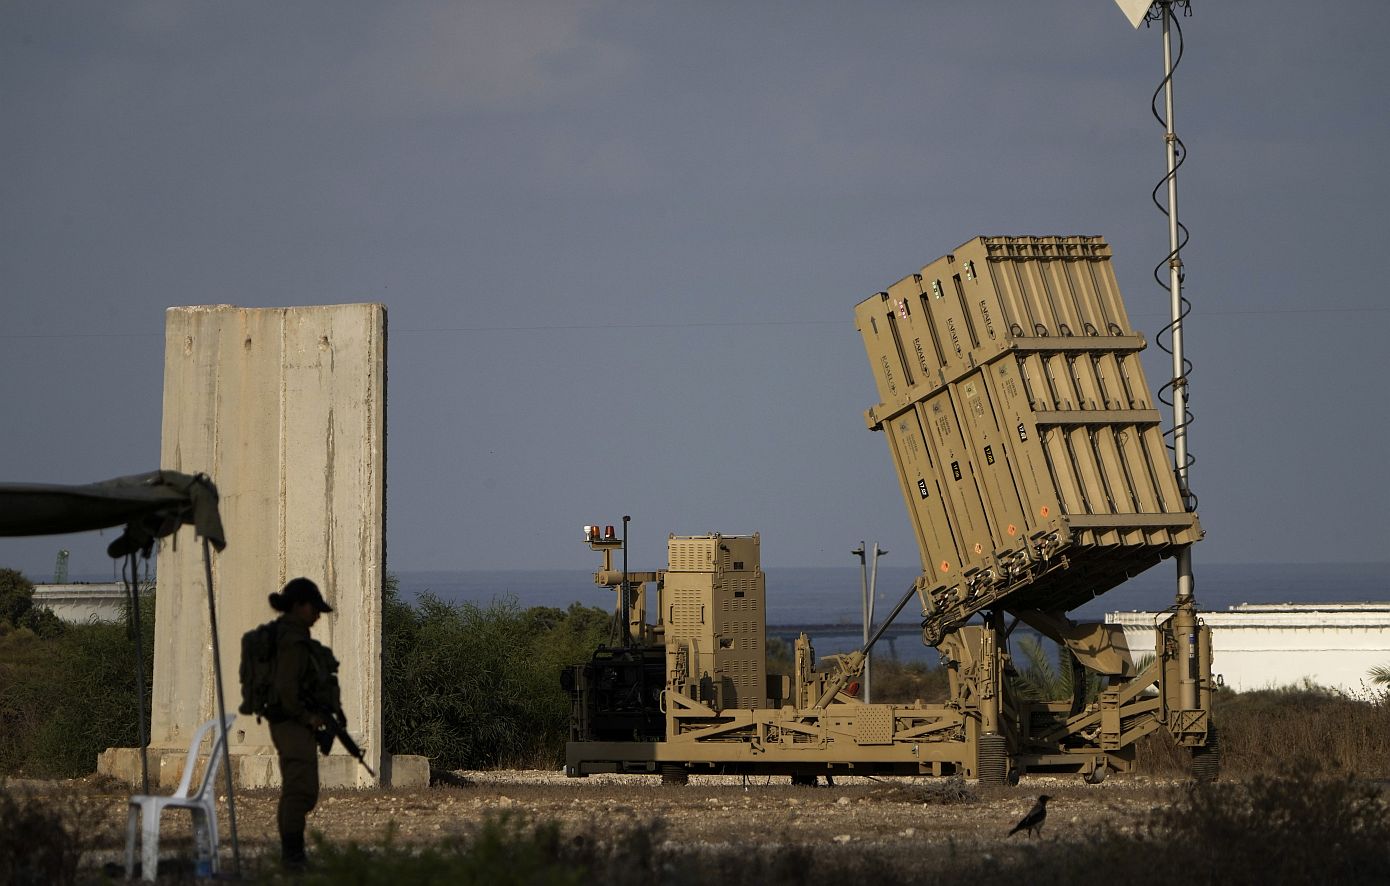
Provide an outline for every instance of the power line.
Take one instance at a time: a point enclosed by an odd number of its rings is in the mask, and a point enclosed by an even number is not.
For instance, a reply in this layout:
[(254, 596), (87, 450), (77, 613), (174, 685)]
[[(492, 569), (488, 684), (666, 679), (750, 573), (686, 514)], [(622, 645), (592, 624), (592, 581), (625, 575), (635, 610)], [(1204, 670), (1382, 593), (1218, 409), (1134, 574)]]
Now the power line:
[[(698, 328), (798, 327), (813, 326), (831, 326), (852, 327), (852, 319), (838, 320), (775, 320), (695, 321), (639, 323), (611, 323), (405, 328), (391, 327), (391, 333), (413, 335), (465, 334), (510, 332), (640, 330)], [(1241, 310), (1214, 310), (1196, 309), (1194, 313), (1209, 317), (1228, 316), (1267, 316), (1323, 314), (1390, 313), (1390, 305), (1359, 307), (1273, 308)], [(163, 338), (163, 332), (66, 332), (62, 333), (0, 333), (0, 340), (36, 340), (130, 338)], [(1131, 312), (1131, 318), (1162, 316), (1157, 313)]]

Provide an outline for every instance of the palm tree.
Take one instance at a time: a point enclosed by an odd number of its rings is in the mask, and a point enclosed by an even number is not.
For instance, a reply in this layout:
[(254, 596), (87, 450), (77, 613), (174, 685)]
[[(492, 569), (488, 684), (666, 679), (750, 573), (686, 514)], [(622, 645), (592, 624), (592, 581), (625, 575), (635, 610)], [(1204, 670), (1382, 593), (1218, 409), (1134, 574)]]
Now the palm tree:
[(1034, 701), (1060, 701), (1074, 699), (1074, 687), (1080, 686), (1083, 704), (1093, 701), (1099, 693), (1100, 677), (1082, 667), (1068, 648), (1055, 644), (1059, 666), (1053, 664), (1054, 658), (1040, 637), (1025, 633), (1016, 641), (1022, 656), (1023, 666), (1015, 675), (1015, 686), (1024, 698)]
[(1368, 671), (1368, 676), (1373, 684), (1381, 686), (1390, 686), (1390, 665), (1380, 665), (1372, 668)]

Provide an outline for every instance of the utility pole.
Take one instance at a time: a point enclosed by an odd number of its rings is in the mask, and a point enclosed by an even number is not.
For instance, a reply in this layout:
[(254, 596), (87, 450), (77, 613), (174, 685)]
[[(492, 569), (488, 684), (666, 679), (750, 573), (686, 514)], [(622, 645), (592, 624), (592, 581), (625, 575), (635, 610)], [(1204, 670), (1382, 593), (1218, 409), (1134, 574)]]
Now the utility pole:
[[(863, 627), (862, 637), (864, 645), (868, 645), (873, 630), (876, 589), (876, 577), (878, 565), (878, 558), (889, 553), (886, 549), (880, 549), (876, 541), (872, 546), (872, 567), (869, 566), (865, 545), (862, 540), (859, 546), (850, 552), (859, 558), (861, 567), (861, 592)], [(865, 656), (862, 675), (863, 701), (868, 704), (871, 700), (871, 670), (872, 652)]]

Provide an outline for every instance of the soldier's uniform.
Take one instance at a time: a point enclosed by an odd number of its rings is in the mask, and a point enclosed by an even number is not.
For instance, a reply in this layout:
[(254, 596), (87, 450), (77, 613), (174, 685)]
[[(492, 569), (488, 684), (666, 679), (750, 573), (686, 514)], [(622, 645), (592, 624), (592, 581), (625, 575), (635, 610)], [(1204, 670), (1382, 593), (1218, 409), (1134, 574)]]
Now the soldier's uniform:
[[(303, 577), (290, 580), (281, 592), (269, 594), (269, 604), (283, 616), (243, 638), (243, 711), (261, 713), (269, 719), (272, 741), (276, 747), (282, 779), (282, 790), (277, 815), (284, 864), (290, 869), (302, 869), (307, 863), (303, 842), (307, 816), (317, 803), (319, 792), (317, 752), (319, 745), (317, 731), (332, 717), (342, 717), (337, 676), (338, 664), (329, 649), (311, 638), (310, 629), (322, 615), (333, 611), (313, 581)], [(273, 627), (274, 667), (269, 669), (270, 655), (257, 650), (257, 637), (265, 638), (265, 627)], [(267, 637), (260, 648), (271, 645)]]
[(270, 718), (270, 733), (278, 754), (282, 781), (282, 791), (277, 812), (277, 822), (287, 860), (296, 855), (302, 856), (307, 814), (316, 806), (319, 793), (318, 750), (311, 714), (304, 703), (314, 690), (315, 673), (309, 627), (287, 615), (277, 619), (277, 652), (274, 682), (274, 693), (280, 716)]

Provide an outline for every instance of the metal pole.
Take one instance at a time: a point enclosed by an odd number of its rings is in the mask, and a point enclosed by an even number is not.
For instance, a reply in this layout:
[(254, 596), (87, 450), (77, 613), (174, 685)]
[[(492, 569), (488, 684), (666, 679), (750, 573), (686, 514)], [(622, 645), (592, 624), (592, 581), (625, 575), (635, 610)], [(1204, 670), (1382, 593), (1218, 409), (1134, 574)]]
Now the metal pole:
[(893, 609), (890, 614), (878, 627), (865, 645), (860, 651), (863, 655), (867, 656), (874, 645), (893, 622), (916, 592), (916, 587), (914, 583), (906, 592)]
[[(1166, 151), (1169, 243), (1170, 247), (1169, 276), (1172, 353), (1174, 446), (1175, 473), (1184, 503), (1189, 500), (1187, 421), (1187, 383), (1183, 341), (1182, 272), (1177, 197), (1177, 137), (1175, 132), (1173, 66), (1171, 34), (1172, 0), (1161, 0), (1164, 76), (1165, 143)], [(1176, 554), (1176, 632), (1183, 647), (1184, 661), (1180, 673), (1180, 699), (1184, 709), (1191, 710), (1198, 708), (1198, 677), (1193, 565), (1190, 546), (1184, 546)]]
[[(241, 863), (234, 797), (234, 782), (231, 768), (221, 664), (209, 540), (203, 537), (203, 558), (209, 610), (210, 629), (212, 641), (216, 696), (218, 712), (218, 730), (221, 734), (223, 762), (226, 782), (229, 821), (234, 863), (234, 874), (238, 879), (241, 875)], [(215, 845), (212, 852), (218, 852)]]
[(127, 614), (129, 625), (128, 634), (134, 639), (138, 729), (138, 736), (141, 760), (142, 794), (150, 795), (148, 771), (148, 751), (149, 739), (146, 720), (143, 651), (143, 632), (137, 576), (137, 551), (130, 551), (122, 567), (122, 577), (127, 587), (128, 609)]
[[(858, 557), (861, 565), (861, 598), (862, 642), (868, 647), (872, 625), (871, 597), (869, 589), (865, 543), (861, 541), (859, 546), (850, 552)], [(869, 660), (866, 654), (862, 673), (864, 696), (865, 701), (869, 699), (870, 679), (870, 667)]]
[(623, 647), (628, 647), (632, 646), (631, 620), (631, 608), (628, 569), (628, 525), (631, 519), (630, 515), (624, 515), (622, 519), (623, 533), (622, 540), (623, 562), (623, 575), (620, 598), (621, 617), (623, 621)]
[(1162, 25), (1165, 99), (1168, 218), (1170, 254), (1169, 264), (1172, 353), (1175, 470), (1184, 499), (1188, 493), (1186, 410), (1186, 384), (1183, 343), (1182, 313), (1182, 263), (1180, 255), (1180, 232), (1177, 201), (1177, 140), (1174, 121), (1174, 92), (1170, 26), (1172, 11), (1170, 2), (1162, 3)]
[[(876, 586), (876, 579), (878, 563), (878, 558), (888, 552), (879, 548), (876, 541), (873, 546), (873, 561), (869, 574), (867, 602), (867, 625), (872, 626), (875, 614)], [(871, 672), (872, 652), (866, 654), (864, 676), (864, 699), (866, 703), (870, 702)]]

